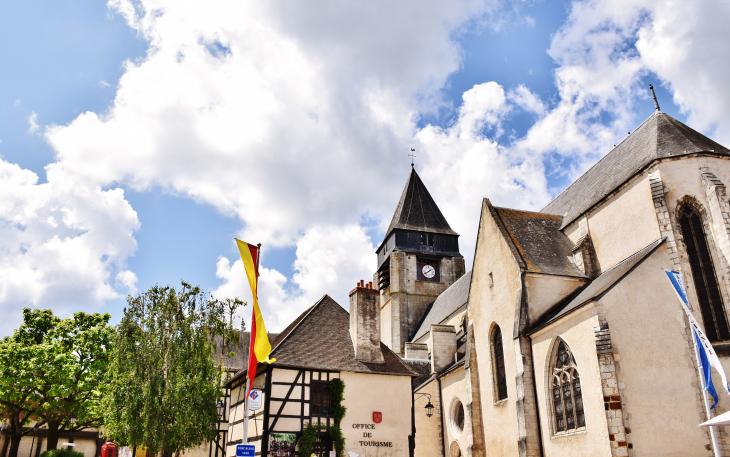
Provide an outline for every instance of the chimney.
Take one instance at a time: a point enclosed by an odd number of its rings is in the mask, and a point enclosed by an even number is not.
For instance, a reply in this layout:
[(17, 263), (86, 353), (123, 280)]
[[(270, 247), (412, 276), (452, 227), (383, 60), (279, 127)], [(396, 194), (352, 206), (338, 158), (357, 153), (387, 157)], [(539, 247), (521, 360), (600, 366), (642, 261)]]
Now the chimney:
[(350, 332), (357, 360), (367, 362), (383, 362), (384, 358), (380, 346), (380, 323), (379, 292), (372, 288), (372, 283), (365, 284), (362, 279), (350, 293)]
[(414, 343), (405, 343), (405, 359), (411, 359), (428, 360), (428, 347), (426, 344)]
[(432, 373), (437, 373), (454, 363), (457, 346), (456, 332), (454, 326), (432, 324), (430, 329), (432, 343), (431, 348), (431, 363)]

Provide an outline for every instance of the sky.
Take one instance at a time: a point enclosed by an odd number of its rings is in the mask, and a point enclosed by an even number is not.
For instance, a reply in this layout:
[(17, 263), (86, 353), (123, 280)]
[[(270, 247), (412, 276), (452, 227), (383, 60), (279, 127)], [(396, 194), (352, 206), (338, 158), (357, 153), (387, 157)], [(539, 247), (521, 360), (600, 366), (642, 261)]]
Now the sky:
[(62, 317), (77, 311), (112, 313), (112, 323), (120, 320), (127, 297), (159, 285), (197, 284), (218, 298), (238, 296), (250, 303), (250, 294), (233, 238), (262, 244), (260, 300), (269, 331), (280, 330), (325, 293), (344, 306), (357, 280), (373, 278), (375, 256), (410, 171), (410, 148), (416, 149), (415, 167), (459, 238), (468, 269), (472, 263), (481, 198), (488, 197), (496, 205), (537, 211), (655, 111), (648, 86), (654, 84), (662, 110), (722, 143), (730, 146), (730, 89), (725, 82), (730, 65), (730, 39), (723, 32), (730, 15), (730, 4), (718, 0), (674, 1), (632, 0), (501, 0), (336, 2), (128, 0), (0, 2), (0, 191), (0, 336), (18, 327), (23, 307), (49, 308)]

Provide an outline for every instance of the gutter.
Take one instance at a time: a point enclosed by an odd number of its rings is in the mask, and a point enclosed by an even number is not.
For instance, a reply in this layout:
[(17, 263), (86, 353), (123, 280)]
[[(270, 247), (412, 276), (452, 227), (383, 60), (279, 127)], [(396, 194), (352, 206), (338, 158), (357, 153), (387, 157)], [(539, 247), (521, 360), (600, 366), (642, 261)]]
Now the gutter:
[(441, 442), (443, 453), (443, 457), (447, 457), (447, 452), (445, 444), (445, 440), (446, 430), (444, 420), (444, 408), (441, 384), (439, 377), (435, 377), (438, 384), (439, 398), (440, 403), (441, 407), (441, 423), (442, 427)]

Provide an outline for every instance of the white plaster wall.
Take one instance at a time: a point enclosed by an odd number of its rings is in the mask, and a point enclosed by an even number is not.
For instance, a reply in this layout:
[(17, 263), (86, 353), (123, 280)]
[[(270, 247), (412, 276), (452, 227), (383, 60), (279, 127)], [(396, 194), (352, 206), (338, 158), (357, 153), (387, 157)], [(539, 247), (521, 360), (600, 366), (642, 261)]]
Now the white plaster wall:
[[(516, 301), (521, 289), (520, 272), (509, 246), (502, 236), (485, 203), (482, 208), (469, 302), (470, 318), (473, 322), (473, 326), (480, 384), (485, 446), (488, 455), (518, 455), (518, 426), (515, 399), (517, 395), (514, 379), (516, 375), (515, 356), (515, 347), (513, 333)], [(506, 375), (507, 379), (508, 398), (496, 404), (494, 391), (490, 342), (490, 330), (493, 323), (499, 324), (502, 332)], [(488, 274), (493, 272), (493, 287), (489, 287)]]
[(467, 453), (469, 424), (465, 420), (464, 429), (460, 433), (453, 422), (453, 406), (457, 398), (464, 405), (465, 411), (465, 417), (469, 415), (466, 411), (466, 406), (469, 402), (468, 393), (466, 389), (465, 371), (463, 366), (446, 375), (441, 378), (444, 417), (445, 435), (445, 447), (448, 452), (453, 442), (457, 442), (464, 457)]
[[(656, 218), (649, 180), (647, 172), (637, 177), (615, 195), (588, 214), (588, 227), (601, 271), (604, 271), (652, 242), (661, 236)], [(565, 233), (569, 233), (575, 238), (579, 234), (572, 228)], [(572, 225), (577, 225), (580, 220), (576, 220)]]
[[(363, 457), (409, 456), (408, 437), (411, 433), (411, 413), (412, 401), (411, 378), (407, 376), (380, 375), (349, 372), (341, 372), (340, 376), (345, 384), (344, 399), (343, 405), (348, 409), (341, 425), (347, 450), (353, 450)], [(391, 442), (393, 447), (377, 447), (362, 445), (363, 441)], [(382, 412), (382, 421), (379, 425), (373, 423), (373, 412)], [(357, 424), (375, 424), (375, 430), (365, 430), (353, 426)], [(364, 437), (363, 433), (371, 433), (372, 437)]]
[[(596, 351), (593, 325), (592, 321), (594, 306), (588, 305), (582, 309), (551, 325), (532, 336), (533, 358), (535, 366), (535, 376), (541, 431), (545, 456), (611, 456), (611, 450), (604, 406), (600, 367)], [(552, 411), (551, 391), (550, 358), (556, 337), (560, 337), (567, 343), (575, 358), (580, 377), (586, 423), (585, 429), (571, 434), (553, 434), (554, 426)]]
[(617, 355), (619, 388), (625, 403), (625, 413), (630, 414), (629, 425), (631, 432), (627, 437), (637, 455), (656, 455), (671, 456), (706, 455), (703, 430), (697, 427), (700, 421), (696, 372), (690, 356), (691, 347), (685, 338), (687, 330), (684, 325), (682, 312), (676, 296), (662, 270), (671, 266), (664, 244), (603, 297), (599, 302), (598, 310), (606, 316), (610, 329), (612, 344)]
[[(439, 448), (438, 423), (441, 419), (437, 414), (435, 409), (432, 417), (427, 417), (426, 413), (425, 406), (429, 400), (427, 396), (421, 396), (416, 398), (414, 407), (416, 427), (415, 444), (415, 457), (441, 457), (438, 452)], [(427, 393), (431, 395), (432, 404), (437, 404), (434, 402), (438, 394), (436, 381), (433, 381), (422, 387), (415, 393)]]
[(564, 276), (530, 273), (526, 273), (525, 278), (530, 319), (530, 322), (536, 322), (548, 311), (558, 303), (587, 283), (587, 279), (582, 279)]

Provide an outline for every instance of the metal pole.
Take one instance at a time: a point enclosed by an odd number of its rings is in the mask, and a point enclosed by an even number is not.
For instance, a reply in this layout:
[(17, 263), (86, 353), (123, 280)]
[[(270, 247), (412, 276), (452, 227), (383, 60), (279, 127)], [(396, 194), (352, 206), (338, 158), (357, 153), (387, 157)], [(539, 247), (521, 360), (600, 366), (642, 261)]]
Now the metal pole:
[(248, 377), (246, 378), (245, 393), (246, 397), (244, 401), (244, 414), (243, 427), (244, 425), (243, 434), (243, 440), (242, 444), (246, 445), (249, 442), (247, 441), (248, 437), (248, 395), (250, 383), (250, 379)]
[[(693, 330), (691, 330), (694, 350), (702, 389), (703, 401), (708, 420), (712, 419), (713, 415), (710, 409), (707, 393), (705, 386), (704, 373), (703, 373), (700, 365), (701, 361), (695, 335)], [(719, 446), (715, 429), (715, 426), (710, 426), (710, 432), (713, 448), (714, 457), (720, 457), (719, 450)]]

